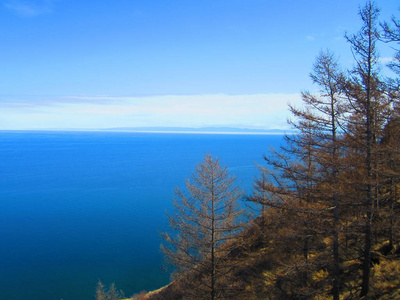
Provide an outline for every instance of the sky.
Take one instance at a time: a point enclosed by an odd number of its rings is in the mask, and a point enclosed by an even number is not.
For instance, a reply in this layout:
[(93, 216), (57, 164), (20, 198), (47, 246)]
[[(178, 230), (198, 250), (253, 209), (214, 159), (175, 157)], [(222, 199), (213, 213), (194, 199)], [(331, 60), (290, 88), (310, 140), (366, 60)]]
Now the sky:
[[(344, 67), (351, 67), (353, 61), (349, 45), (344, 38), (345, 33), (355, 33), (362, 26), (357, 12), (366, 1), (352, 0), (160, 0), (99, 0), (93, 1), (71, 0), (0, 0), (0, 130), (75, 129), (96, 129), (124, 127), (232, 127), (263, 129), (287, 129), (288, 103), (299, 105), (301, 91), (316, 89), (309, 77), (314, 61), (320, 50), (331, 49)], [(396, 0), (375, 1), (381, 12), (380, 19), (389, 20), (393, 14), (400, 19), (400, 3)], [(380, 52), (384, 60), (389, 60), (395, 52), (387, 47)]]

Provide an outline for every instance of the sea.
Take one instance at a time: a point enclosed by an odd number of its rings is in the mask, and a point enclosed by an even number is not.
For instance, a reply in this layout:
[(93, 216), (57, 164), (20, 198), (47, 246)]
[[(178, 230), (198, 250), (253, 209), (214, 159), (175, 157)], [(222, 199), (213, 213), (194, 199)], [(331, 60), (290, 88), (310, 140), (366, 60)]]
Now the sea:
[(170, 274), (163, 269), (163, 256), (160, 250), (160, 232), (168, 230), (165, 212), (172, 210), (172, 198), (176, 187), (184, 188), (186, 181), (207, 153), (219, 158), (222, 165), (227, 165), (230, 173), (237, 177), (237, 183), (248, 195), (252, 193), (254, 179), (258, 176), (257, 164), (263, 166), (263, 157), (271, 146), (278, 148), (283, 139), (282, 135), (254, 134), (232, 134), (105, 132), (5, 131), (0, 131), (0, 300), (84, 300), (95, 299), (96, 284), (99, 280), (106, 286), (113, 283), (128, 296), (144, 291), (155, 290), (169, 283)]

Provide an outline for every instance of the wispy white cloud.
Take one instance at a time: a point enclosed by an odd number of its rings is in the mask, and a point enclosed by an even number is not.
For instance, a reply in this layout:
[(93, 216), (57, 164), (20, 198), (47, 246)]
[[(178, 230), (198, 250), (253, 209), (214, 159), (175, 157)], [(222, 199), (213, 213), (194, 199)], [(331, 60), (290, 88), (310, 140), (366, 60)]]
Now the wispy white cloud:
[(64, 97), (53, 100), (39, 101), (32, 106), (15, 104), (10, 107), (10, 102), (0, 101), (0, 128), (7, 129), (52, 128), (88, 128), (137, 127), (157, 126), (190, 127), (217, 126), (228, 126), (271, 129), (278, 128), (287, 128), (286, 120), (289, 115), (287, 106), (289, 102), (296, 105), (300, 103), (300, 94), (271, 94), (237, 95), (214, 94), (212, 95), (173, 95), (138, 97), (76, 96)]
[(18, 15), (31, 17), (43, 14), (51, 13), (54, 8), (54, 4), (60, 0), (2, 0), (2, 4), (8, 9), (18, 14)]

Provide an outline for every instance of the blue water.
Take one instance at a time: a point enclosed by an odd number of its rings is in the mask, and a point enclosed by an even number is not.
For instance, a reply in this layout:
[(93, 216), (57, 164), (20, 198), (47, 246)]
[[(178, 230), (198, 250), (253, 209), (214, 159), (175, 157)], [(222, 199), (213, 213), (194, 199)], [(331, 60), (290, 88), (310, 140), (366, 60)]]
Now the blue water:
[(283, 136), (273, 135), (235, 135), (167, 134), (103, 132), (4, 132), (0, 134), (0, 300), (28, 299), (33, 300), (73, 300), (94, 299), (95, 288), (98, 280), (108, 284), (113, 282), (129, 296), (142, 290), (156, 289), (168, 283), (170, 276), (161, 269), (163, 258), (159, 247), (161, 240), (158, 232), (166, 228), (165, 209), (171, 209), (171, 200), (175, 186), (183, 187), (185, 180), (207, 153), (220, 157), (222, 164), (226, 164), (247, 192), (251, 191), (253, 179), (258, 174), (255, 163), (262, 163), (262, 156), (269, 146), (278, 146)]

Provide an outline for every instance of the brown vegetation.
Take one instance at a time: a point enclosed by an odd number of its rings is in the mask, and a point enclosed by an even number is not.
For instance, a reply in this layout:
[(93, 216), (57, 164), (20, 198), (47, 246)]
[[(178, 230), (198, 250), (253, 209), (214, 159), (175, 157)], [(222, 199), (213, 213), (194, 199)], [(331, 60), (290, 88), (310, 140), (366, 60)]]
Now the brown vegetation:
[[(304, 108), (290, 107), (294, 117), (290, 122), (299, 134), (286, 136), (286, 146), (265, 156), (267, 165), (261, 169), (262, 173), (249, 200), (261, 204), (264, 209), (262, 215), (244, 232), (236, 236), (236, 240), (222, 245), (220, 249), (237, 244), (224, 259), (225, 263), (235, 265), (221, 284), (241, 292), (229, 299), (358, 299), (362, 298), (385, 299), (398, 295), (400, 287), (399, 258), (399, 220), (397, 216), (400, 209), (399, 191), (400, 165), (399, 79), (383, 80), (379, 73), (377, 45), (381, 38), (377, 19), (380, 11), (370, 1), (360, 11), (363, 26), (357, 34), (345, 35), (352, 48), (355, 60), (355, 68), (346, 72), (341, 71), (336, 59), (330, 52), (320, 52), (310, 78), (320, 87), (320, 95), (303, 92)], [(193, 299), (185, 289), (184, 281), (188, 280), (195, 284), (201, 284), (201, 280), (189, 270), (184, 277), (177, 280), (148, 299)], [(392, 27), (386, 23), (382, 26), (387, 41), (399, 42), (399, 23), (393, 18)], [(398, 71), (398, 62), (393, 61), (390, 67)], [(243, 264), (232, 263), (240, 258)]]
[[(162, 247), (168, 262), (174, 266), (174, 277), (179, 279), (179, 285), (186, 286), (187, 293), (198, 299), (217, 299), (238, 293), (240, 288), (231, 284), (228, 286), (224, 285), (225, 280), (240, 261), (233, 261), (231, 250), (237, 247), (238, 240), (237, 235), (243, 227), (243, 214), (238, 202), (243, 193), (235, 186), (235, 179), (229, 175), (227, 167), (221, 166), (218, 159), (213, 159), (210, 155), (206, 155), (203, 162), (197, 166), (196, 171), (186, 185), (186, 193), (178, 189), (174, 201), (175, 212), (168, 216), (172, 234), (164, 233), (165, 243)], [(235, 245), (231, 242), (235, 237)]]
[[(174, 248), (164, 248), (172, 264), (177, 268), (178, 276), (167, 286), (157, 291), (141, 295), (137, 299), (280, 299), (284, 300), (297, 299), (400, 299), (400, 155), (400, 78), (385, 79), (381, 76), (377, 46), (380, 41), (400, 44), (400, 21), (394, 18), (390, 23), (378, 24), (379, 10), (369, 1), (360, 11), (362, 23), (361, 29), (356, 35), (345, 35), (352, 48), (355, 61), (354, 69), (342, 72), (334, 55), (328, 51), (321, 52), (316, 61), (311, 77), (321, 91), (317, 95), (307, 92), (302, 93), (304, 106), (300, 108), (290, 107), (294, 119), (289, 122), (299, 133), (286, 136), (286, 144), (265, 156), (266, 166), (262, 167), (252, 195), (247, 199), (262, 206), (261, 216), (248, 223), (245, 230), (238, 232), (234, 220), (240, 211), (233, 207), (218, 217), (213, 209), (216, 200), (221, 197), (230, 201), (222, 202), (224, 207), (238, 199), (229, 176), (221, 176), (226, 172), (208, 156), (198, 169), (194, 184), (188, 183), (189, 197), (180, 192), (176, 193), (181, 202), (174, 202), (178, 213), (170, 218), (171, 227), (180, 233), (179, 237), (164, 236)], [(400, 50), (389, 67), (400, 76)], [(222, 178), (222, 186), (216, 186), (215, 178)], [(220, 227), (213, 226), (215, 220), (221, 220)], [(193, 198), (200, 202), (191, 202)]]

